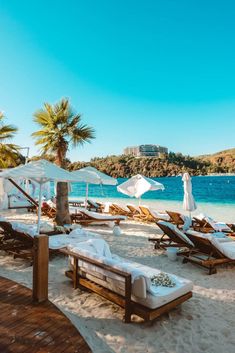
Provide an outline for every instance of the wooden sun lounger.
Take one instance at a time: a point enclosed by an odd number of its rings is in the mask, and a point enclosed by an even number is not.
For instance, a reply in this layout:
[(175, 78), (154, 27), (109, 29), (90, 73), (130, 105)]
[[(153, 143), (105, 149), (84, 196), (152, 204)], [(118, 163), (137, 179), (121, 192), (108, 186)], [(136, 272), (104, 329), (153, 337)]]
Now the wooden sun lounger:
[(194, 216), (192, 222), (193, 220), (193, 229), (197, 231), (207, 233), (214, 232), (214, 230), (212, 226), (204, 219), (200, 219)]
[[(155, 309), (151, 309), (133, 301), (132, 302), (131, 295), (132, 291), (131, 274), (120, 270), (97, 261), (93, 259), (88, 258), (79, 254), (75, 253), (65, 250), (60, 250), (65, 254), (74, 257), (74, 265), (73, 270), (66, 271), (65, 274), (67, 277), (73, 280), (74, 289), (76, 289), (79, 285), (92, 291), (98, 294), (123, 308), (124, 308), (124, 322), (127, 323), (131, 322), (132, 313), (142, 318), (147, 321), (155, 319), (161, 315), (168, 312), (175, 307), (192, 297), (192, 292), (189, 292), (164, 305), (160, 307)], [(86, 263), (94, 265), (102, 269), (106, 270), (123, 278), (125, 282), (124, 291), (125, 295), (121, 295), (102, 286), (80, 275), (79, 274), (79, 260), (86, 262)]]
[[(9, 178), (8, 180), (20, 191), (21, 191), (23, 195), (27, 198), (34, 208), (32, 207), (30, 207), (30, 210), (35, 208), (38, 209), (39, 205), (37, 201), (35, 200), (19, 186), (14, 180)], [(49, 205), (42, 207), (42, 213), (46, 215), (50, 218), (54, 218), (56, 214), (56, 208), (49, 207)]]
[[(197, 217), (194, 216), (193, 219), (193, 229), (200, 232), (205, 233), (210, 233), (217, 232), (217, 230), (205, 219), (201, 219)], [(226, 226), (232, 230), (230, 230), (224, 229), (223, 232), (226, 233), (233, 235), (235, 230), (234, 225), (232, 224), (227, 224), (225, 223)]]
[(180, 247), (190, 249), (193, 247), (190, 243), (181, 238), (175, 231), (163, 223), (166, 223), (161, 221), (156, 223), (158, 227), (162, 230), (163, 234), (161, 237), (152, 237), (148, 239), (150, 241), (154, 243), (154, 248), (157, 249), (162, 249), (166, 250), (169, 247)]
[[(3, 230), (2, 235), (0, 239), (0, 250), (3, 250), (13, 255), (15, 257), (13, 258), (19, 257), (23, 258), (32, 259), (33, 253), (33, 237), (26, 233), (15, 230), (13, 228), (11, 223), (6, 221), (0, 221), (0, 228)], [(57, 231), (52, 230), (54, 231), (44, 232), (42, 233), (45, 234), (49, 236), (61, 234)], [(55, 250), (51, 251), (53, 253), (55, 253)]]
[(140, 217), (141, 215), (142, 220), (144, 220), (148, 222), (154, 222), (155, 220), (151, 213), (150, 212), (149, 208), (143, 205), (139, 205), (140, 213), (141, 211)]
[(181, 214), (177, 212), (169, 211), (166, 210), (167, 215), (168, 214), (170, 218), (170, 222), (172, 222), (172, 223), (177, 225), (179, 227), (184, 225), (184, 221)]
[(102, 218), (100, 214), (99, 217), (95, 215), (88, 214), (87, 212), (80, 209), (78, 213), (71, 214), (71, 218), (73, 222), (81, 224), (85, 226), (94, 223), (102, 223), (113, 222), (116, 224), (114, 225), (119, 225), (122, 220), (125, 220), (125, 217), (121, 216), (116, 216), (102, 215)]
[(160, 217), (155, 216), (151, 210), (150, 208), (149, 210), (149, 207), (142, 205), (140, 205), (139, 208), (141, 212), (143, 219), (144, 220), (145, 220), (149, 222), (157, 222), (162, 220), (165, 221), (165, 219)]
[(42, 209), (42, 214), (46, 215), (47, 216), (52, 219), (54, 219), (56, 216), (56, 207), (50, 206), (47, 202), (43, 202), (42, 204), (41, 211)]
[(0, 221), (0, 226), (3, 230), (3, 237), (1, 237), (0, 248), (0, 250), (3, 250), (11, 254), (15, 257), (20, 257), (27, 258), (32, 257), (33, 239), (32, 237), (24, 233), (14, 230), (10, 222)]
[(177, 255), (184, 257), (183, 263), (191, 262), (205, 268), (209, 270), (209, 275), (216, 273), (216, 266), (227, 263), (235, 263), (235, 261), (228, 258), (223, 254), (211, 243), (209, 239), (192, 235), (186, 232), (184, 233), (188, 239), (192, 242), (192, 245), (180, 238), (176, 232), (167, 226), (158, 222), (157, 224), (164, 233), (161, 238), (149, 238), (149, 241), (155, 242), (155, 249), (163, 249), (165, 250), (169, 247), (185, 248), (185, 250), (180, 250)]
[(94, 212), (102, 213), (103, 211), (104, 206), (102, 204), (95, 202), (92, 200), (88, 199), (87, 202), (87, 209), (91, 211), (96, 211)]
[(184, 258), (183, 262), (185, 263), (190, 262), (196, 264), (209, 270), (209, 275), (216, 273), (216, 266), (223, 264), (230, 263), (235, 263), (235, 260), (230, 259), (223, 254), (213, 245), (209, 239), (203, 237), (192, 235), (186, 232), (187, 237), (194, 243), (195, 249), (191, 249), (187, 252), (183, 254)]
[(126, 206), (130, 211), (132, 215), (131, 214), (131, 218), (138, 220), (142, 220), (144, 218), (142, 217), (141, 216), (141, 212), (138, 208), (133, 205), (129, 204), (126, 205)]
[(121, 215), (126, 216), (130, 218), (132, 218), (133, 213), (125, 209), (121, 206), (115, 203), (114, 203), (109, 206), (110, 213), (113, 215)]

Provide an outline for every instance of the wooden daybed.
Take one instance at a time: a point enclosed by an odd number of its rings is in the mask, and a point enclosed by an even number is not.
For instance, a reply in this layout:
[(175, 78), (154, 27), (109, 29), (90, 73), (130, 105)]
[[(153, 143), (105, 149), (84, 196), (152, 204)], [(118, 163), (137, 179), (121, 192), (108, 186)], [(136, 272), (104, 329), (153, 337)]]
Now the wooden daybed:
[[(192, 297), (191, 286), (190, 290), (165, 304), (153, 309), (139, 303), (138, 303), (132, 299), (132, 287), (131, 274), (120, 270), (112, 266), (110, 266), (94, 259), (68, 250), (63, 249), (60, 251), (73, 258), (73, 269), (65, 272), (65, 275), (73, 281), (73, 285), (75, 289), (79, 286), (86, 288), (98, 294), (123, 308), (124, 308), (124, 322), (127, 323), (131, 322), (131, 316), (133, 313), (147, 321), (152, 320), (167, 312)], [(85, 262), (87, 264), (92, 265), (96, 268), (102, 269), (108, 273), (123, 279), (123, 294), (121, 294), (116, 290), (111, 290), (105, 287), (100, 282), (94, 275), (90, 279), (83, 267), (81, 269), (80, 264)]]
[(116, 224), (114, 225), (119, 225), (121, 221), (126, 220), (125, 216), (118, 215), (114, 216), (102, 214), (96, 213), (98, 212), (93, 212), (86, 210), (78, 209), (78, 213), (72, 213), (71, 216), (72, 221), (76, 223), (81, 224), (85, 226), (91, 224), (95, 224), (97, 223), (102, 224), (106, 223), (113, 222)]

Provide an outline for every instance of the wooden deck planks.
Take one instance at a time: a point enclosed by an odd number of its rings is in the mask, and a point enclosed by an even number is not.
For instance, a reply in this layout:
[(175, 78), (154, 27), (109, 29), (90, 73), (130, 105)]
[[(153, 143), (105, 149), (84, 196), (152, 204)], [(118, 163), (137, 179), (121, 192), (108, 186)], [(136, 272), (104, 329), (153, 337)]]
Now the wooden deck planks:
[(0, 277), (0, 353), (59, 353), (90, 353), (91, 350), (83, 338), (65, 315), (49, 301), (39, 304), (32, 303), (32, 290), (5, 278)]

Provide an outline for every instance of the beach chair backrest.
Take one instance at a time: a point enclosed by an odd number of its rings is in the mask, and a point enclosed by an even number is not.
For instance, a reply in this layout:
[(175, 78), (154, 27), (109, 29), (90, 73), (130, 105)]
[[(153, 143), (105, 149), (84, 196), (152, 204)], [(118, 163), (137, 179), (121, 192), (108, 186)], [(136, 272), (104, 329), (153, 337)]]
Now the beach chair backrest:
[[(210, 238), (204, 235), (199, 232), (191, 231), (191, 230), (186, 232), (188, 238), (194, 243), (195, 247), (203, 253), (216, 258), (224, 258), (224, 256), (218, 248), (211, 242)], [(197, 236), (196, 234), (197, 232)]]
[(179, 244), (184, 245), (191, 248), (194, 247), (194, 243), (189, 239), (189, 237), (179, 230), (176, 226), (169, 222), (161, 221), (159, 221), (156, 223), (161, 230), (174, 242)]
[(139, 207), (140, 210), (145, 216), (152, 217), (150, 212), (147, 206), (141, 205)]
[(127, 204), (126, 207), (134, 214), (140, 214), (140, 213), (139, 209), (135, 207), (135, 206), (131, 204)]
[(207, 228), (209, 226), (210, 229), (211, 227), (208, 222), (204, 219), (200, 219), (200, 218), (194, 216), (193, 219), (199, 226), (203, 228)]
[(166, 211), (167, 214), (169, 215), (172, 222), (178, 225), (183, 225), (184, 223), (184, 221), (181, 214), (177, 212), (170, 211)]
[(20, 241), (29, 243), (33, 243), (33, 238), (28, 234), (14, 230), (11, 223), (6, 221), (0, 221), (0, 226), (6, 234), (7, 235)]
[(95, 201), (88, 199), (87, 202), (90, 206), (96, 209), (99, 209), (99, 206)]
[(5, 233), (10, 235), (11, 234), (12, 234), (13, 229), (11, 223), (7, 221), (0, 221), (0, 228), (2, 228), (2, 229)]

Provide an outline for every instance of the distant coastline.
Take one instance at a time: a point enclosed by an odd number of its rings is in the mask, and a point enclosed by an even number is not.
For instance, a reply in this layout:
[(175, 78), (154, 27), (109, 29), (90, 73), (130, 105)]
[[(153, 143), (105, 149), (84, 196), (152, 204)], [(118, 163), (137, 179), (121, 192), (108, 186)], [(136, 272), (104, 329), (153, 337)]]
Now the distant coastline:
[[(142, 174), (148, 177), (176, 177), (181, 175), (185, 172), (187, 172), (192, 176), (235, 176), (235, 149), (229, 149), (231, 150), (222, 151), (214, 154), (195, 157), (178, 153), (169, 152), (169, 154), (162, 155), (159, 157), (139, 157), (137, 158), (131, 155), (113, 155), (105, 157), (96, 157), (87, 162), (78, 161), (74, 162), (67, 160), (67, 169), (71, 171), (79, 169), (88, 166), (92, 166), (109, 175), (116, 178), (128, 178), (137, 174)], [(47, 159), (53, 163), (55, 158), (53, 155), (33, 156), (30, 160), (34, 160), (42, 158)]]
[(235, 173), (210, 173), (204, 176), (218, 176), (216, 177), (221, 176), (235, 176)]
[(141, 157), (137, 158), (131, 155), (109, 156), (102, 158), (94, 158), (89, 161), (91, 162), (78, 162), (70, 163), (67, 167), (71, 170), (79, 169), (86, 166), (90, 165), (114, 177), (128, 178), (136, 174), (143, 174), (148, 177), (163, 177), (178, 176), (187, 171), (192, 176), (208, 175), (211, 176), (235, 175), (235, 149), (230, 150), (223, 151), (215, 154), (196, 157), (189, 156), (178, 153), (169, 152), (169, 154), (163, 155), (160, 157)]

